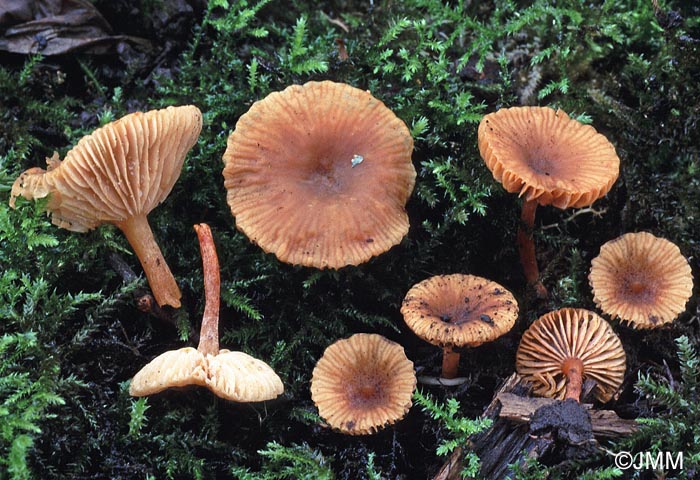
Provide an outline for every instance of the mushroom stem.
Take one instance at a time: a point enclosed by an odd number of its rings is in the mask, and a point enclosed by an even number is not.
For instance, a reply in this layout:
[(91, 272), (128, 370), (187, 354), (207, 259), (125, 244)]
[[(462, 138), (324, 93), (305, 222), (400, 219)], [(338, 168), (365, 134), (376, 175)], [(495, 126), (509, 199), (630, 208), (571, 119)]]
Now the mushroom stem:
[(582, 378), (583, 370), (583, 364), (581, 360), (577, 358), (567, 358), (562, 365), (562, 370), (567, 378), (566, 390), (564, 399), (568, 399), (570, 398), (580, 402), (580, 398), (583, 380)]
[(132, 217), (116, 225), (124, 234), (132, 247), (143, 268), (154, 296), (159, 306), (168, 305), (178, 309), (181, 305), (180, 300), (181, 294), (175, 279), (168, 266), (154, 237), (145, 214), (141, 214)]
[(198, 237), (203, 266), (203, 270), (205, 297), (205, 306), (202, 320), (198, 350), (205, 356), (209, 354), (214, 356), (219, 353), (219, 336), (218, 332), (220, 297), (220, 272), (218, 259), (211, 231), (208, 225), (204, 223), (193, 225)]
[(517, 234), (517, 240), (521, 262), (524, 272), (528, 284), (533, 285), (539, 298), (546, 298), (548, 294), (546, 289), (539, 279), (539, 271), (537, 263), (533, 233), (536, 209), (538, 204), (536, 200), (524, 200), (522, 205), (521, 222)]
[(444, 347), (443, 350), (442, 373), (441, 378), (452, 379), (457, 377), (457, 375), (460, 357), (460, 353), (454, 351), (452, 347)]

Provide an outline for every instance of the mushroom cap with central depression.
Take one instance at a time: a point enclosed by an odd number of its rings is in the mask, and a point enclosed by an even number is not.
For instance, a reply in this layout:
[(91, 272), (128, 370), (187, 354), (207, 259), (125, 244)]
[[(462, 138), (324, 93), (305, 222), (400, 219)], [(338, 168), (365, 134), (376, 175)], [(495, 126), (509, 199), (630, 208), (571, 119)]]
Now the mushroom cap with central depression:
[(311, 382), (311, 396), (319, 411), (319, 415), (327, 421), (330, 426), (346, 434), (358, 435), (374, 433), (388, 424), (392, 424), (403, 417), (412, 406), (412, 395), (416, 385), (416, 378), (412, 362), (406, 357), (403, 347), (378, 334), (356, 334), (348, 338), (340, 340), (328, 347), (314, 369)]
[(481, 155), (496, 180), (500, 182), (508, 192), (517, 193), (528, 201), (536, 201), (541, 205), (553, 205), (561, 209), (588, 206), (608, 192), (618, 177), (620, 161), (612, 144), (592, 127), (581, 123), (569, 117), (565, 112), (547, 107), (515, 107), (502, 109), (484, 116), (478, 128), (478, 144)]
[(228, 140), (223, 173), (228, 201), (237, 227), (266, 252), (272, 252), (282, 261), (293, 264), (334, 269), (362, 263), (398, 244), (408, 231), (409, 224), (405, 206), (414, 186), (416, 173), (411, 160), (413, 141), (407, 126), (380, 101), (367, 92), (345, 84), (323, 81), (291, 86), (280, 92), (275, 92), (255, 103), (238, 121)]

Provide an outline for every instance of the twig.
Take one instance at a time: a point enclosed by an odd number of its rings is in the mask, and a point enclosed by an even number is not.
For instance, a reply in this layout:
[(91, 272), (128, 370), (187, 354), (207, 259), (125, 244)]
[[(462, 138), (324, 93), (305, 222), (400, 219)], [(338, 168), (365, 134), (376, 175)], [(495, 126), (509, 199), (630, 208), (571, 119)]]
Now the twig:
[(578, 216), (584, 214), (591, 213), (595, 217), (600, 217), (607, 212), (607, 208), (598, 209), (598, 210), (591, 207), (586, 207), (577, 210), (568, 217), (561, 221), (553, 224), (547, 225), (540, 227), (541, 230), (545, 230), (554, 228), (558, 227), (560, 223), (564, 224), (570, 222)]
[(471, 381), (471, 379), (467, 377), (446, 378), (426, 376), (417, 376), (417, 382), (426, 385), (453, 386), (458, 386), (467, 383)]

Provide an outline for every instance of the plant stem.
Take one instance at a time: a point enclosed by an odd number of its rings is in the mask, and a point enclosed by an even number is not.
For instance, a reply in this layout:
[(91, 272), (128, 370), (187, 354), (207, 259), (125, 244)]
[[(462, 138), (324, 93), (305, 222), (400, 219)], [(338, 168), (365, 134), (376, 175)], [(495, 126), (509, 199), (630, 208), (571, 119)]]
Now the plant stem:
[(450, 347), (443, 347), (443, 354), (442, 371), (441, 378), (451, 379), (456, 378), (458, 370), (460, 355), (460, 353), (456, 352)]
[(169, 305), (175, 308), (179, 308), (181, 295), (179, 288), (173, 275), (170, 270), (154, 237), (145, 215), (138, 215), (116, 225), (124, 234), (138, 257), (143, 268), (158, 306)]
[(207, 224), (196, 224), (194, 228), (198, 237), (202, 259), (205, 297), (205, 306), (202, 320), (198, 350), (205, 355), (210, 354), (214, 356), (219, 353), (219, 336), (218, 332), (220, 297), (220, 272), (218, 259), (211, 231)]
[(517, 240), (521, 262), (527, 282), (534, 287), (539, 298), (545, 298), (549, 295), (546, 289), (539, 279), (539, 271), (536, 258), (535, 246), (533, 238), (533, 233), (536, 209), (538, 204), (536, 200), (524, 200), (522, 205), (521, 222), (517, 234)]

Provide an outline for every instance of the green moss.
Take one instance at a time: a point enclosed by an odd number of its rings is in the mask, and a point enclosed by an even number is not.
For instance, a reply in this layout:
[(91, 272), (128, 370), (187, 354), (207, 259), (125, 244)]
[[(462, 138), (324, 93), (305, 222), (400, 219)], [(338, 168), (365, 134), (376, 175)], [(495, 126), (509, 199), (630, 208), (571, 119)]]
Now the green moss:
[[(677, 242), (697, 275), (700, 252), (700, 158), (697, 145), (700, 12), (682, 2), (623, 1), (443, 2), (432, 0), (389, 2), (292, 2), (281, 9), (275, 1), (210, 0), (175, 62), (150, 75), (128, 66), (117, 76), (99, 57), (79, 56), (62, 59), (26, 58), (0, 66), (0, 291), (0, 337), (5, 341), (0, 370), (0, 467), (11, 468), (6, 478), (76, 478), (97, 472), (109, 478), (224, 478), (233, 476), (332, 475), (342, 478), (373, 478), (406, 475), (431, 476), (443, 461), (436, 456), (440, 425), (414, 410), (400, 423), (375, 437), (347, 439), (324, 428), (307, 391), (312, 369), (327, 345), (358, 331), (382, 333), (405, 346), (409, 358), (427, 374), (438, 371), (438, 351), (407, 332), (398, 310), (409, 286), (433, 274), (463, 272), (486, 276), (513, 290), (520, 301), (522, 320), (514, 331), (477, 355), (464, 355), (462, 368), (474, 375), (469, 387), (455, 392), (432, 391), (439, 403), (451, 396), (460, 401), (465, 419), (478, 417), (500, 379), (512, 371), (512, 357), (525, 324), (547, 310), (569, 305), (594, 308), (586, 276), (590, 264), (602, 243), (627, 231), (648, 230)], [(407, 207), (412, 229), (400, 245), (361, 266), (325, 272), (282, 264), (238, 232), (225, 199), (221, 157), (237, 120), (254, 102), (293, 83), (322, 79), (339, 80), (370, 91), (407, 123), (415, 139), (416, 189)], [(143, 277), (124, 280), (109, 258), (116, 253), (138, 276), (142, 269), (118, 229), (106, 226), (84, 235), (54, 228), (38, 205), (19, 200), (17, 211), (6, 206), (13, 180), (23, 169), (40, 165), (54, 150), (63, 155), (83, 134), (136, 108), (156, 108), (173, 104), (195, 104), (204, 112), (204, 127), (170, 196), (148, 218), (183, 292), (183, 306), (170, 323), (137, 310), (134, 300), (147, 288)], [(519, 201), (496, 184), (477, 153), (476, 125), (485, 112), (520, 103), (558, 106), (610, 137), (622, 160), (621, 178), (608, 196), (594, 205), (601, 216), (540, 208), (536, 238), (544, 282), (553, 293), (546, 302), (535, 302), (525, 287), (515, 246)], [(167, 392), (142, 401), (129, 398), (125, 382), (148, 360), (168, 349), (195, 344), (203, 307), (201, 268), (193, 223), (211, 224), (222, 264), (221, 345), (253, 354), (274, 366), (285, 382), (285, 396), (266, 405), (240, 406), (214, 399), (207, 391)], [(630, 370), (673, 359), (679, 331), (697, 339), (697, 299), (672, 328), (658, 333), (618, 329), (629, 355)], [(642, 395), (627, 387), (619, 401), (634, 404)], [(146, 11), (157, 11), (160, 1), (130, 2)], [(122, 12), (129, 1), (112, 7)]]

